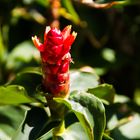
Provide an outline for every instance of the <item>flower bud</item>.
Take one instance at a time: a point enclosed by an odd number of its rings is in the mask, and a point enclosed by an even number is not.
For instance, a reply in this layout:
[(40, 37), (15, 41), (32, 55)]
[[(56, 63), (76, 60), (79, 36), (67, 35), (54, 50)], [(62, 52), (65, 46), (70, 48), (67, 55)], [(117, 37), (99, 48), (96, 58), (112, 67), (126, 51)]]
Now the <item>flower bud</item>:
[(49, 28), (51, 27), (47, 26), (44, 34), (44, 43), (40, 43), (39, 39), (36, 36), (32, 37), (33, 42), (37, 49), (40, 51), (42, 63), (43, 79), (43, 85), (46, 91), (52, 95), (54, 97), (68, 97), (69, 93), (70, 78), (69, 73), (69, 65), (72, 60), (71, 58), (70, 51), (69, 53), (72, 44), (74, 41), (76, 37), (77, 33), (73, 32), (71, 35), (71, 25), (67, 26), (61, 31), (55, 28)]

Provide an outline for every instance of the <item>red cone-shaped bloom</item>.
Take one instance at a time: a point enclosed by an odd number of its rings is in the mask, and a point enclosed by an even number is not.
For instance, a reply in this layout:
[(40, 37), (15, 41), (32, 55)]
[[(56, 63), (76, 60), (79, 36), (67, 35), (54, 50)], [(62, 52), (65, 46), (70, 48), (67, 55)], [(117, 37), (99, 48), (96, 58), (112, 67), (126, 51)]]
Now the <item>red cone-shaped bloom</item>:
[(39, 39), (36, 36), (32, 37), (33, 42), (36, 47), (40, 52), (42, 61), (43, 81), (43, 86), (44, 86), (46, 91), (50, 93), (54, 97), (67, 97), (69, 92), (69, 65), (71, 61), (71, 56), (69, 52), (72, 44), (74, 41), (76, 37), (77, 33), (73, 32), (71, 35), (71, 25), (69, 25), (64, 28), (62, 32), (59, 30), (55, 28), (49, 28), (51, 27), (47, 26), (44, 34), (44, 43), (40, 43)]

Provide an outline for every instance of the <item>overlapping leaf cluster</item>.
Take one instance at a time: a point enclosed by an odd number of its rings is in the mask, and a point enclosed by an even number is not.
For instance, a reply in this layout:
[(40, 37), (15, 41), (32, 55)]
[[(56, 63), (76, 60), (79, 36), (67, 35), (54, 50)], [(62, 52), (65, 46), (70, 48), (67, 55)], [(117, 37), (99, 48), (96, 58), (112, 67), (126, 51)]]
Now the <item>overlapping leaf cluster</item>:
[[(102, 100), (106, 100), (106, 102), (109, 103), (111, 99), (107, 100), (105, 99), (109, 96), (115, 94), (114, 90), (111, 86), (107, 84), (99, 85), (99, 77), (94, 73), (90, 73), (79, 71), (71, 71), (71, 91), (69, 99), (58, 98), (54, 98), (55, 106), (54, 108), (59, 109), (59, 110), (54, 110), (58, 113), (55, 113), (50, 116), (46, 109), (46, 103), (45, 99), (37, 88), (41, 81), (41, 73), (39, 69), (36, 68), (30, 69), (29, 68), (18, 74), (15, 80), (12, 81), (10, 85), (0, 87), (0, 97), (3, 98), (3, 102), (1, 102), (1, 105), (8, 104), (14, 105), (26, 103), (26, 104), (30, 102), (31, 106), (26, 107), (26, 114), (22, 123), (20, 127), (13, 137), (13, 139), (21, 139), (19, 138), (28, 139), (46, 139), (53, 136), (52, 130), (60, 123), (61, 115), (63, 115), (65, 120), (66, 126), (65, 130), (58, 136), (64, 139), (69, 139), (71, 136), (71, 139), (86, 139), (93, 140), (91, 139), (99, 140), (103, 137), (105, 129), (106, 122), (105, 113), (105, 109)], [(31, 82), (29, 81), (24, 81), (23, 77), (27, 77), (37, 81), (36, 86), (34, 84), (34, 90)], [(94, 95), (94, 90), (96, 95), (101, 89), (101, 94), (104, 88), (106, 92), (103, 97), (99, 94), (100, 97)], [(78, 133), (82, 135), (77, 135), (75, 131), (74, 127), (78, 128)], [(62, 111), (64, 107), (66, 111), (64, 115)], [(88, 92), (88, 90), (92, 90), (92, 92)], [(32, 93), (28, 92), (32, 90)], [(76, 117), (70, 117), (71, 115)], [(61, 106), (58, 108), (56, 106)], [(80, 83), (79, 80), (77, 80), (80, 79)], [(7, 99), (10, 98), (10, 100)], [(89, 83), (90, 80), (90, 85)], [(44, 117), (44, 122), (43, 120)]]
[[(85, 2), (78, 0), (61, 0), (61, 6), (59, 10), (59, 21), (62, 28), (68, 24), (72, 24), (79, 36), (76, 41), (75, 46), (71, 49), (75, 64), (71, 66), (77, 68), (71, 71), (70, 76), (70, 96), (68, 99), (54, 98), (53, 102), (57, 109), (50, 113), (49, 107), (41, 88), (42, 75), (41, 68), (35, 67), (40, 65), (39, 54), (30, 41), (30, 37), (37, 32), (41, 32), (50, 21), (50, 0), (20, 0), (1, 0), (0, 3), (0, 139), (3, 140), (27, 140), (48, 140), (52, 139), (77, 140), (109, 140), (113, 139), (118, 140), (123, 140), (140, 139), (140, 128), (139, 93), (139, 87), (140, 83), (139, 76), (139, 39), (139, 0), (98, 0)], [(84, 65), (89, 65), (95, 67), (95, 71), (101, 76), (101, 78), (93, 72), (84, 72), (78, 69)], [(123, 87), (127, 93), (132, 98), (132, 91), (134, 95), (134, 102), (125, 96), (116, 95), (113, 85), (104, 82), (113, 83), (117, 89), (117, 93), (122, 93)], [(54, 136), (54, 132), (62, 122), (63, 119), (65, 123), (65, 128)]]

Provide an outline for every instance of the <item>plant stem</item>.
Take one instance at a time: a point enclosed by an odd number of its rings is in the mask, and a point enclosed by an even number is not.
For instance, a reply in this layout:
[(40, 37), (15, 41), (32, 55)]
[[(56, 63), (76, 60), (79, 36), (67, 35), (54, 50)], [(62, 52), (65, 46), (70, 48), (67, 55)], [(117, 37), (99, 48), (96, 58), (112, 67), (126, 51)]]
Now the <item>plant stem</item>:
[(58, 140), (57, 136), (60, 136), (65, 130), (65, 123), (64, 119), (60, 122), (59, 126), (55, 127), (53, 130), (53, 140)]

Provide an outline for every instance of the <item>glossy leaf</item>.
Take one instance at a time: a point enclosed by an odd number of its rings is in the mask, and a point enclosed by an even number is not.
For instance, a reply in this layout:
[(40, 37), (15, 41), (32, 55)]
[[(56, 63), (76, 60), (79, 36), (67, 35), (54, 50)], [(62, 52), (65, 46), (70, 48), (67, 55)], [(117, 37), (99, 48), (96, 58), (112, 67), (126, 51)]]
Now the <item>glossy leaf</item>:
[(43, 135), (43, 134), (48, 132), (54, 127), (58, 124), (55, 121), (52, 125), (51, 123), (51, 119), (48, 116), (44, 109), (43, 108), (39, 108), (35, 107), (33, 108), (26, 113), (24, 121), (23, 121), (18, 130), (14, 135), (12, 139), (13, 140), (35, 140), (39, 139), (41, 140), (42, 138), (40, 139), (39, 137)]
[(103, 99), (109, 102), (109, 103), (113, 103), (115, 94), (115, 90), (112, 85), (106, 84), (103, 84), (99, 85), (96, 87), (92, 89), (89, 89), (88, 92), (91, 93), (99, 98)]
[[(136, 114), (134, 115), (133, 115), (131, 119), (132, 121), (129, 122), (119, 127), (119, 130), (123, 136), (129, 139), (140, 139), (140, 114)], [(136, 130), (138, 131), (133, 131)]]
[(26, 89), (28, 96), (35, 98), (37, 101), (42, 102), (46, 102), (46, 100), (44, 96), (42, 94), (41, 83), (42, 85), (42, 75), (41, 68), (37, 67), (28, 67), (19, 72), (15, 78), (16, 79), (14, 79), (8, 84), (18, 84), (22, 86)]
[[(79, 122), (77, 122), (67, 127), (63, 133), (59, 136), (58, 135), (58, 139), (67, 140), (87, 140), (89, 139), (83, 128)], [(54, 129), (51, 130), (43, 135), (39, 138), (36, 140), (49, 140), (47, 139), (52, 138), (52, 132), (53, 134), (52, 130)]]
[(12, 135), (14, 134), (12, 133), (15, 133), (17, 129), (20, 124), (20, 123), (24, 117), (24, 115), (25, 109), (21, 108), (22, 107), (12, 106), (0, 106), (0, 139), (3, 140), (10, 140)]
[(83, 128), (80, 123), (76, 122), (78, 123), (75, 123), (69, 126), (64, 132), (61, 136), (63, 139), (64, 140), (88, 140), (89, 139)]
[(108, 135), (104, 133), (103, 138), (103, 140), (115, 140), (109, 136)]
[(93, 139), (93, 130), (94, 124), (93, 119), (90, 113), (86, 107), (84, 107), (77, 102), (72, 101), (61, 98), (55, 98), (54, 100), (59, 103), (65, 104), (70, 110), (71, 111), (76, 115), (82, 126), (87, 134), (89, 138), (89, 140)]
[(36, 90), (39, 85), (41, 85), (42, 81), (41, 69), (40, 71), (40, 69), (35, 67), (36, 68), (27, 68), (23, 70), (19, 73), (18, 73), (16, 77), (12, 82), (11, 80), (10, 84), (18, 84), (22, 86), (26, 89), (28, 95), (31, 96), (36, 96)]
[(115, 97), (114, 102), (117, 103), (125, 103), (131, 100), (130, 99), (129, 97), (124, 95), (116, 94)]
[(74, 100), (75, 102), (79, 103), (84, 107), (86, 107), (92, 116), (93, 118), (94, 123), (93, 132), (94, 136), (94, 140), (101, 140), (103, 136), (103, 134), (105, 127), (106, 122), (105, 113), (105, 109), (101, 101), (96, 97), (95, 96), (85, 92), (75, 92), (71, 94), (70, 99)]
[(17, 69), (21, 68), (22, 65), (30, 62), (34, 59), (38, 60), (40, 57), (40, 55), (36, 49), (31, 42), (26, 41), (16, 46), (12, 51), (9, 56), (8, 56), (6, 65), (7, 69)]
[[(126, 140), (136, 140), (140, 139), (140, 134), (139, 136), (140, 132), (140, 114), (135, 113), (137, 114), (134, 115), (130, 118), (126, 118), (126, 123), (119, 125), (121, 121), (118, 120), (116, 116), (116, 120), (112, 118), (109, 123), (116, 123), (115, 125), (119, 127), (114, 128), (111, 132), (111, 136), (116, 140), (121, 140), (119, 139)], [(125, 121), (124, 119), (123, 121)]]
[(140, 120), (140, 115), (139, 106), (138, 106), (133, 103), (129, 101), (129, 103), (127, 100), (127, 103), (116, 103), (111, 105), (106, 108), (107, 122), (108, 122), (107, 124), (108, 132), (110, 133), (111, 137), (115, 139), (116, 140), (133, 140), (131, 139), (136, 140), (140, 139)]
[(0, 86), (0, 105), (11, 104), (15, 105), (17, 104), (26, 103), (30, 103), (35, 101), (28, 96), (27, 97), (26, 89), (25, 91), (24, 87), (17, 85), (10, 85), (8, 86)]
[(51, 129), (51, 130), (47, 132), (43, 135), (40, 137), (36, 139), (38, 140), (48, 140), (53, 137), (53, 129)]
[(84, 91), (82, 90), (86, 91), (91, 88), (92, 88), (96, 87), (99, 83), (99, 78), (95, 73), (91, 73), (78, 71), (71, 71), (70, 76), (70, 90), (71, 92), (77, 90)]

